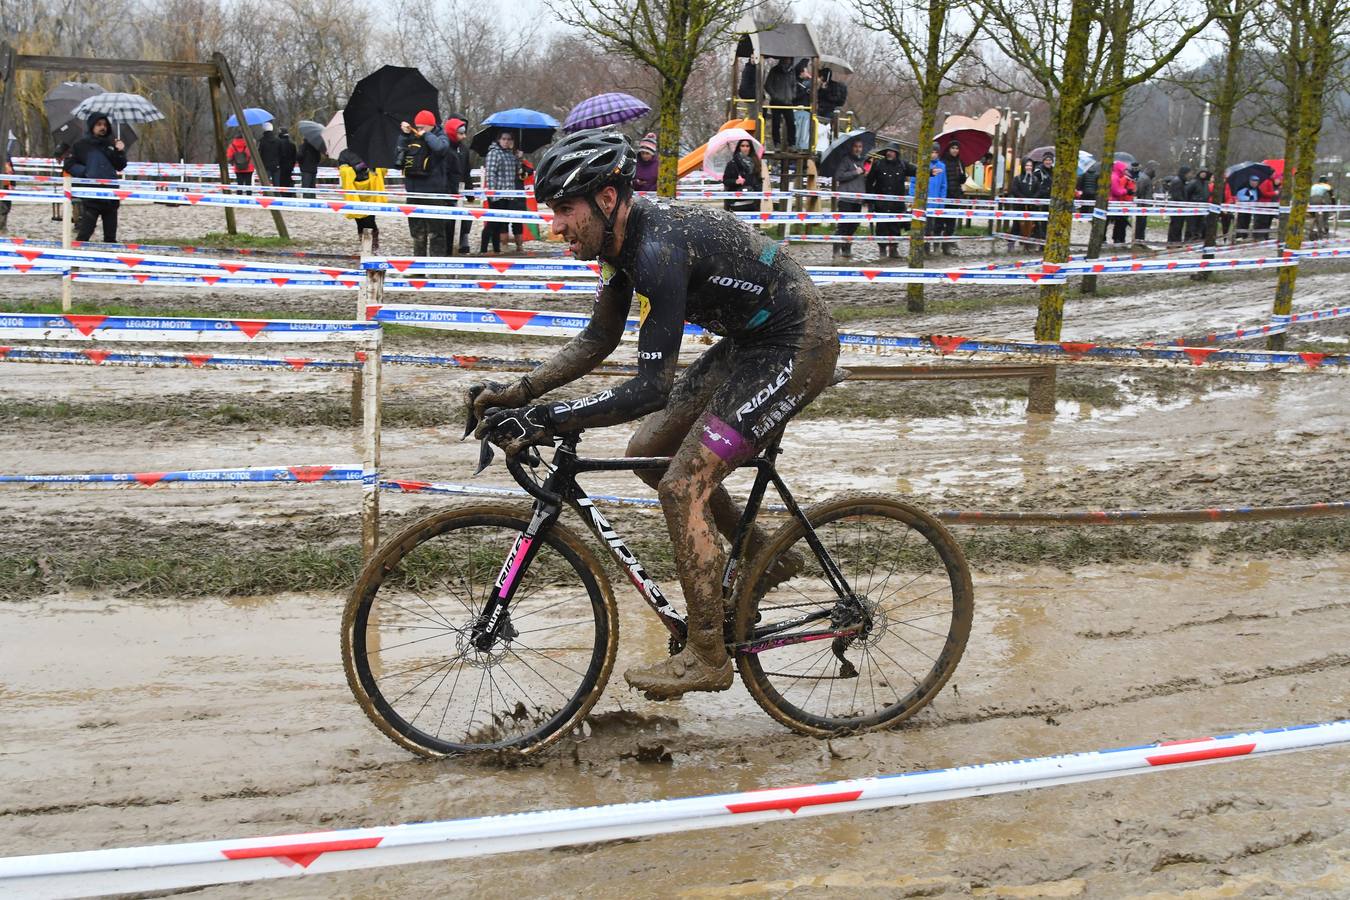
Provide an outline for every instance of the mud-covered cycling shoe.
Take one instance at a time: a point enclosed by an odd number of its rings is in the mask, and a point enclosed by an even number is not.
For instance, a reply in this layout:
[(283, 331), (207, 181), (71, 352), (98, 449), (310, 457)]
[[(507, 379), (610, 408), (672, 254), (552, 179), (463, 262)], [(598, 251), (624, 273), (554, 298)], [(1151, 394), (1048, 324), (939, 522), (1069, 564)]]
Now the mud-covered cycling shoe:
[(630, 668), (623, 674), (630, 687), (642, 692), (648, 700), (664, 700), (677, 699), (687, 692), (715, 692), (729, 689), (733, 681), (733, 668), (730, 659), (724, 656), (720, 666), (708, 662), (693, 648), (687, 646), (677, 654), (652, 665)]

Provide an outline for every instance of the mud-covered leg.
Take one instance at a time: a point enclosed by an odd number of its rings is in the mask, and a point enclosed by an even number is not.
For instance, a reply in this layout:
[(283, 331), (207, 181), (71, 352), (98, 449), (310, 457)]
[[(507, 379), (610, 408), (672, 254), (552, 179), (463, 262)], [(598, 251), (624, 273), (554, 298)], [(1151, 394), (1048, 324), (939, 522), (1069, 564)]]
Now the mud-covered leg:
[(716, 424), (702, 421), (685, 438), (657, 487), (666, 519), (686, 603), (689, 628), (687, 645), (676, 655), (649, 666), (632, 668), (624, 675), (629, 684), (653, 699), (672, 699), (690, 691), (717, 691), (729, 688), (733, 678), (732, 666), (725, 649), (723, 630), (723, 604), (719, 574), (725, 567), (725, 557), (711, 506), (712, 495), (748, 448), (742, 444), (726, 456), (709, 447), (708, 430), (718, 433)]

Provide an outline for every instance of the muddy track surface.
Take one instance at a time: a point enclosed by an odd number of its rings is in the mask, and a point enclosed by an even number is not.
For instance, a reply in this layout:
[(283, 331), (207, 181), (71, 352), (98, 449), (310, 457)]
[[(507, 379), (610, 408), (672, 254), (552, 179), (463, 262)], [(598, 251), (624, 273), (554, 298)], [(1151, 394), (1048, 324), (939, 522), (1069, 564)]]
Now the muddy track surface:
[[(619, 673), (664, 651), (663, 633), (612, 569), (621, 611), (619, 658), (610, 688), (581, 732), (526, 764), (413, 761), (367, 723), (346, 687), (338, 651), (343, 588), (354, 577), (359, 491), (338, 485), (296, 488), (0, 489), (0, 825), (10, 854), (281, 833), (738, 790), (1117, 746), (1350, 716), (1350, 530), (1343, 519), (1145, 529), (956, 529), (974, 565), (976, 616), (970, 644), (955, 676), (932, 705), (897, 732), (824, 742), (788, 734), (741, 689), (660, 705), (624, 690)], [(574, 896), (602, 883), (614, 894), (641, 896), (851, 895), (1029, 897), (1335, 897), (1350, 891), (1350, 759), (1337, 749), (899, 810), (199, 892), (195, 897)], [(782, 470), (803, 499), (856, 489), (901, 493), (932, 509), (1159, 508), (1302, 503), (1350, 498), (1350, 410), (1343, 378), (1072, 370), (1063, 376), (1056, 415), (1027, 420), (1024, 382), (870, 384), (835, 387), (788, 434)], [(90, 368), (0, 363), (0, 472), (79, 472), (358, 462), (358, 435), (345, 419), (348, 380), (342, 375)], [(1268, 279), (1235, 279), (1191, 287), (1135, 278), (1132, 290), (1068, 307), (1066, 335), (1136, 340), (1251, 318), (1269, 307)], [(383, 467), (391, 477), (473, 483), (474, 446), (457, 442), (465, 374), (390, 367)], [(921, 317), (895, 317), (882, 302), (868, 326), (968, 334), (1029, 334), (1029, 307), (995, 298), (982, 307), (964, 298)], [(612, 518), (669, 592), (678, 593), (656, 515), (616, 509)], [(545, 355), (554, 342), (399, 335), (403, 346), (473, 355)], [(445, 504), (422, 494), (384, 496), (385, 532)], [(128, 239), (175, 233), (161, 207), (124, 213)], [(319, 314), (330, 298), (256, 292), (235, 301)], [(1300, 278), (1300, 308), (1339, 301), (1334, 273)], [(137, 296), (149, 308), (210, 308), (219, 295)], [(622, 453), (628, 429), (588, 435), (582, 449), (599, 456)], [(593, 492), (650, 496), (627, 475), (589, 479)], [(313, 218), (290, 217), (311, 247), (337, 247)], [(846, 288), (834, 301), (848, 308), (874, 304), (878, 293)], [(206, 218), (175, 226), (183, 235), (221, 229)], [(1344, 342), (1344, 327), (1327, 326), (1308, 341)], [(28, 302), (9, 279), (0, 307)], [(506, 484), (499, 465), (475, 483)]]

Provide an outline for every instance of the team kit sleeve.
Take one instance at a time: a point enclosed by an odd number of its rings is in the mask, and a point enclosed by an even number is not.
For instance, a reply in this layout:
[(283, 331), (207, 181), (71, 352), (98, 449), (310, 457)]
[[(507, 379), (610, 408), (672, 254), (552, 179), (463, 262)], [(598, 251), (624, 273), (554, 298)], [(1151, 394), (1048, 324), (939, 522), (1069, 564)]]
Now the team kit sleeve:
[(649, 244), (639, 252), (632, 298), (637, 301), (639, 323), (637, 375), (619, 385), (579, 399), (552, 403), (549, 408), (551, 421), (559, 428), (569, 430), (612, 425), (633, 420), (663, 407), (673, 385), (683, 333), (687, 300), (687, 267), (684, 255), (668, 245), (658, 246)]

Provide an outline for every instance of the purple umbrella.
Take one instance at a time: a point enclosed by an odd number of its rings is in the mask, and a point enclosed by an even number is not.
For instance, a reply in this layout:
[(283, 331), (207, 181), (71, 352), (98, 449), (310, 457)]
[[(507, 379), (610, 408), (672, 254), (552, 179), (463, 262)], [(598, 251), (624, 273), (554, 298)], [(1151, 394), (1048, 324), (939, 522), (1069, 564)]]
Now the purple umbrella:
[(564, 131), (569, 133), (581, 130), (623, 123), (647, 115), (652, 110), (649, 106), (633, 96), (623, 93), (605, 93), (587, 99), (576, 105), (567, 116), (563, 126)]

